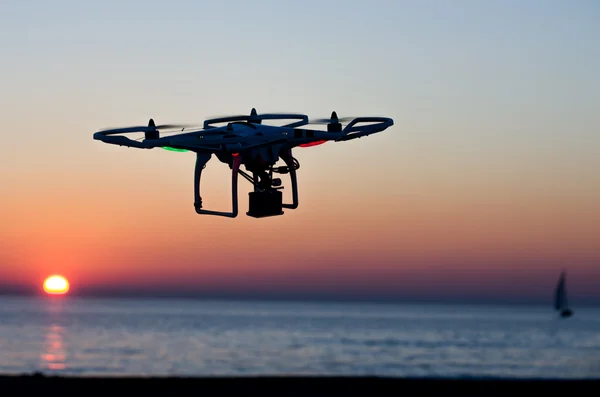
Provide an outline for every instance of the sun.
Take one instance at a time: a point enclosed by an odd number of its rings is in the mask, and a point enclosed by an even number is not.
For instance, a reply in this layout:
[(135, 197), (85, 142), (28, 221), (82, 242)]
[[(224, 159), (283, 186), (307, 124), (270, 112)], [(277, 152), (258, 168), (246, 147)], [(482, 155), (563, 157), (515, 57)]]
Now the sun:
[(65, 277), (58, 275), (52, 275), (45, 279), (43, 286), (44, 291), (49, 294), (58, 295), (66, 294), (69, 290), (70, 286), (68, 281)]

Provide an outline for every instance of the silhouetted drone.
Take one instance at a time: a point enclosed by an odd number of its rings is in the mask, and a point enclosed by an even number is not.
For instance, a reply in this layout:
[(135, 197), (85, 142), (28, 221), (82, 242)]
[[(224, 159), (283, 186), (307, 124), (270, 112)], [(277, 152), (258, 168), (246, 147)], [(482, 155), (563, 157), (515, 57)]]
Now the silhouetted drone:
[[(200, 214), (236, 217), (238, 213), (238, 201), (237, 182), (239, 173), (254, 186), (254, 191), (249, 193), (249, 210), (246, 215), (258, 218), (283, 214), (283, 208), (294, 209), (298, 207), (298, 192), (296, 172), (300, 165), (292, 155), (292, 149), (297, 146), (304, 147), (314, 146), (329, 141), (346, 141), (382, 131), (393, 125), (392, 118), (376, 117), (338, 118), (335, 110), (329, 119), (321, 119), (309, 121), (308, 116), (300, 114), (258, 114), (254, 108), (249, 115), (223, 117), (206, 120), (202, 128), (186, 129), (186, 125), (156, 125), (151, 118), (147, 126), (122, 128), (98, 131), (94, 135), (94, 139), (111, 144), (145, 149), (160, 148), (177, 151), (191, 151), (196, 153), (194, 188), (196, 213)], [(232, 212), (213, 211), (203, 209), (200, 193), (200, 184), (201, 174), (212, 154), (232, 169)], [(273, 173), (284, 174), (289, 173), (292, 185), (292, 204), (282, 203), (281, 180), (273, 177)], [(263, 120), (300, 120), (282, 126), (264, 125)], [(301, 128), (310, 123), (327, 124), (327, 131)], [(141, 141), (116, 134), (136, 133), (145, 133)], [(176, 135), (160, 137), (170, 129), (176, 129)], [(242, 163), (252, 176), (239, 169)], [(285, 165), (275, 167), (279, 159), (284, 161)], [(349, 121), (345, 128), (341, 128), (344, 121)], [(218, 127), (213, 124), (227, 123)], [(370, 123), (360, 126), (356, 125), (360, 123)]]

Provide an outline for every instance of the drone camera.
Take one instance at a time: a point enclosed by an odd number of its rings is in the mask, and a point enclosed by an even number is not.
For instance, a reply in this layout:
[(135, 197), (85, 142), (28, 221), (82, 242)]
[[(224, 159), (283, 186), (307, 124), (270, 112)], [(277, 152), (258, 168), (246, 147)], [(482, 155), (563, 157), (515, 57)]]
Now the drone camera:
[(281, 166), (279, 167), (275, 167), (274, 166), (273, 171), (281, 174), (286, 174), (290, 171), (289, 170), (287, 166)]
[(279, 215), (283, 215), (282, 191), (278, 190), (267, 190), (265, 191), (255, 191), (249, 193), (249, 210), (246, 215), (256, 218), (260, 218)]

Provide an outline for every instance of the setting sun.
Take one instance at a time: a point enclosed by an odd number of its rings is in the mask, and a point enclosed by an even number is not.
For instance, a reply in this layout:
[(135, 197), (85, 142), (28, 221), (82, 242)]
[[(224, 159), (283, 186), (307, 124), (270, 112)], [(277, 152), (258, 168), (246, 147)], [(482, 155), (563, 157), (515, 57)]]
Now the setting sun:
[(65, 277), (58, 275), (54, 275), (47, 278), (44, 282), (43, 287), (45, 292), (49, 294), (64, 294), (68, 292), (69, 288), (69, 283)]

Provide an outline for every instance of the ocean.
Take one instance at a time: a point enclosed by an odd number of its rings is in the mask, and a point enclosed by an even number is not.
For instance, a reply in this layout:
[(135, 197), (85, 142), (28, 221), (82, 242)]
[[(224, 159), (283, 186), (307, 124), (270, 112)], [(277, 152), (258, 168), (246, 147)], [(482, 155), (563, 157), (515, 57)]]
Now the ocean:
[(249, 302), (161, 299), (101, 299), (62, 297), (58, 299), (0, 297), (0, 374), (17, 374), (39, 372), (50, 375), (104, 376), (147, 375), (167, 376), (258, 375), (368, 375), (402, 377), (439, 377), (600, 378), (600, 308), (575, 308), (575, 316), (562, 320), (547, 306), (512, 306), (297, 302)]

